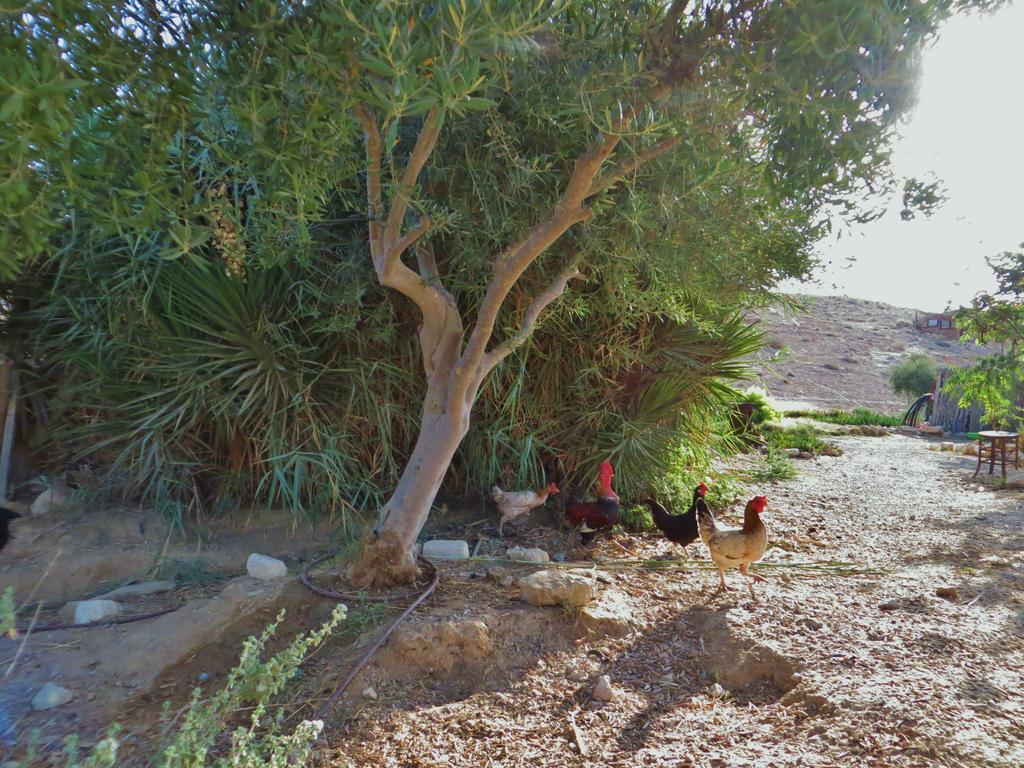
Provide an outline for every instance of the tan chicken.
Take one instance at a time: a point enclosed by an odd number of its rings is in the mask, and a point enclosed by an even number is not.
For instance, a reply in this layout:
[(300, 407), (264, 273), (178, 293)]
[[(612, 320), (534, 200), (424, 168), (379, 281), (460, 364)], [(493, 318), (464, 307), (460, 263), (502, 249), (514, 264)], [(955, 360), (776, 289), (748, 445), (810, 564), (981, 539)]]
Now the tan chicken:
[(503, 526), (505, 522), (512, 520), (531, 511), (531, 510), (544, 504), (550, 495), (560, 493), (556, 483), (550, 483), (547, 487), (536, 491), (529, 490), (521, 491), (504, 491), (496, 485), (491, 487), (490, 494), (501, 514), (499, 525), (499, 536), (503, 536)]
[(746, 503), (744, 514), (744, 522), (742, 528), (724, 528), (719, 526), (710, 510), (701, 498), (698, 503), (697, 512), (698, 527), (701, 539), (707, 547), (711, 558), (717, 566), (720, 577), (720, 589), (729, 590), (724, 578), (725, 568), (738, 568), (742, 574), (752, 580), (748, 585), (754, 597), (753, 583), (765, 581), (762, 577), (748, 572), (749, 563), (758, 561), (763, 557), (767, 547), (767, 530), (761, 519), (761, 514), (767, 506), (767, 498), (763, 496), (756, 496)]

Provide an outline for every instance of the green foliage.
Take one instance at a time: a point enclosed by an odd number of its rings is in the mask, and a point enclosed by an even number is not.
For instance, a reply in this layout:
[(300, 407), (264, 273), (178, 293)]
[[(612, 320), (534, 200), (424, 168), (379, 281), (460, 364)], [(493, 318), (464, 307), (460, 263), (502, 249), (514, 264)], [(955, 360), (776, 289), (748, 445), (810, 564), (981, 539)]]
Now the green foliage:
[(780, 414), (771, 406), (765, 393), (753, 390), (739, 394), (739, 402), (753, 404), (754, 408), (749, 422), (751, 427), (758, 427), (767, 422), (776, 421), (780, 418)]
[[(248, 638), (244, 643), (238, 664), (232, 669), (222, 687), (207, 697), (200, 688), (194, 690), (190, 706), (179, 716), (170, 718), (169, 705), (165, 705), (165, 742), (147, 762), (157, 768), (281, 768), (294, 765), (305, 765), (311, 756), (313, 745), (324, 724), (320, 721), (302, 720), (289, 733), (283, 730), (285, 711), (273, 700), (295, 676), (299, 667), (313, 648), (323, 643), (346, 616), (346, 606), (339, 604), (326, 622), (316, 629), (297, 636), (286, 648), (264, 660), (260, 657), (283, 617), (283, 610), (261, 635)], [(119, 727), (114, 725), (105, 740), (100, 741), (85, 757), (79, 754), (77, 739), (72, 736), (65, 750), (65, 768), (111, 768), (117, 764)], [(229, 743), (221, 744), (217, 739), (234, 724)], [(18, 766), (32, 765), (37, 755), (29, 754)], [(246, 712), (244, 719), (239, 723), (239, 712)]]
[(627, 531), (640, 533), (654, 530), (655, 526), (650, 508), (643, 504), (638, 504), (634, 505), (623, 505), (620, 511), (619, 525)]
[[(421, 318), (411, 303), (382, 288), (365, 243), (381, 212), (367, 209), (367, 186), (379, 178), (392, 196), (425, 124), (441, 128), (410, 199), (407, 232), (424, 216), (429, 233), (406, 256), (426, 282), (442, 284), (471, 321), (502, 254), (558, 205), (580, 156), (600, 137), (622, 136), (606, 166), (629, 171), (594, 188), (582, 219), (531, 264), (496, 319), (497, 343), (515, 333), (525, 307), (569, 262), (579, 263), (585, 278), (544, 316), (544, 326), (485, 382), (470, 433), (450, 472), (449, 489), (480, 489), (496, 479), (532, 483), (551, 472), (585, 484), (599, 459), (612, 457), (625, 492), (701, 465), (724, 444), (711, 432), (729, 388), (748, 373), (743, 359), (761, 340), (739, 320), (744, 309), (768, 302), (777, 283), (809, 274), (813, 241), (841, 220), (869, 218), (865, 190), (884, 195), (898, 185), (887, 169), (887, 143), (910, 99), (917, 53), (951, 12), (991, 1), (763, 0), (750, 4), (699, 3), (683, 15), (664, 2), (390, 2), (347, 0), (302, 4), (255, 0), (238, 7), (202, 0), (118, 4), (29, 2), (0, 17), (0, 251), (6, 346), (26, 376), (25, 439), (39, 455), (96, 454), (125, 488), (180, 521), (190, 512), (263, 503), (341, 514), (378, 506), (395, 482), (416, 437), (424, 390), (415, 339)], [(368, 172), (357, 113), (370, 110), (381, 128), (382, 170)], [(645, 165), (638, 161), (667, 140), (673, 148)], [(623, 132), (618, 121), (635, 104), (638, 118)]]
[(14, 592), (13, 587), (6, 587), (0, 595), (0, 636), (7, 636), (13, 638), (16, 634), (15, 628), (16, 624), (16, 610), (14, 600)]
[(856, 408), (850, 411), (838, 410), (808, 410), (786, 411), (785, 416), (792, 418), (804, 417), (827, 423), (846, 425), (897, 426), (902, 425), (902, 418), (897, 416), (890, 416), (878, 413), (865, 408)]
[(754, 465), (747, 474), (751, 481), (761, 483), (790, 479), (797, 476), (798, 472), (794, 464), (784, 452), (776, 448), (770, 448), (767, 454), (760, 458)]
[(934, 362), (926, 355), (922, 353), (912, 353), (893, 367), (890, 373), (890, 385), (894, 392), (904, 395), (909, 400), (915, 399), (926, 392), (930, 392), (935, 382), (936, 368)]
[(970, 307), (962, 308), (956, 316), (957, 325), (963, 332), (962, 342), (1004, 344), (1004, 352), (984, 357), (970, 368), (954, 370), (944, 386), (945, 391), (958, 398), (962, 407), (982, 406), (986, 420), (994, 427), (1016, 428), (1022, 423), (1021, 397), (1024, 392), (1024, 292), (1024, 252), (1004, 252), (987, 260), (995, 275), (997, 288), (994, 293), (981, 293), (974, 298)]
[(994, 428), (1016, 429), (1021, 423), (1024, 412), (1019, 404), (1021, 395), (1024, 391), (1024, 362), (1018, 353), (992, 355), (981, 358), (972, 367), (961, 369), (954, 368), (942, 389), (957, 399), (961, 407), (968, 408), (978, 405), (983, 411), (985, 421)]
[(814, 453), (819, 453), (825, 450), (829, 444), (822, 439), (822, 431), (812, 426), (804, 424), (785, 427), (778, 425), (768, 425), (764, 433), (770, 449), (783, 450), (793, 448)]

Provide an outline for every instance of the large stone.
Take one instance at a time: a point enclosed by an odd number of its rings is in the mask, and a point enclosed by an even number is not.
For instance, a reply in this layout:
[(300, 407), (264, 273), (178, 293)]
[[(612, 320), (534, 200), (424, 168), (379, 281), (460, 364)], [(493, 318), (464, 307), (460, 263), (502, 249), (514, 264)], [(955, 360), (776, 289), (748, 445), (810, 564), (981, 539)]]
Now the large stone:
[(939, 425), (931, 425), (926, 423), (921, 425), (920, 431), (926, 434), (939, 435), (943, 435), (945, 431), (943, 427)]
[(100, 621), (107, 618), (121, 614), (123, 609), (120, 603), (110, 600), (95, 599), (91, 600), (78, 601), (74, 609), (73, 619), (75, 624), (87, 624)]
[(33, 516), (49, 514), (49, 513), (62, 511), (68, 508), (70, 503), (70, 495), (66, 488), (55, 486), (45, 490), (37, 496), (30, 506), (30, 512)]
[(468, 559), (470, 555), (469, 544), (463, 540), (447, 540), (437, 539), (424, 542), (422, 550), (422, 557), (430, 559)]
[(482, 664), (491, 657), (495, 650), (489, 627), (481, 620), (455, 618), (402, 624), (395, 631), (388, 642), (386, 660), (382, 662), (383, 666), (393, 671), (397, 668), (406, 668), (435, 673), (447, 673), (453, 670), (463, 672), (469, 667)]
[(246, 564), (247, 573), (252, 577), (263, 580), (272, 580), (282, 578), (287, 575), (287, 567), (284, 562), (278, 559), (258, 553), (251, 553)]
[(607, 636), (620, 638), (629, 635), (635, 625), (633, 610), (628, 598), (620, 592), (613, 590), (605, 590), (595, 602), (582, 608), (579, 615), (579, 623), (586, 632), (598, 636)]
[(536, 606), (550, 606), (577, 607), (589, 604), (597, 596), (597, 584), (591, 572), (579, 570), (542, 570), (520, 579), (519, 584), (522, 597), (527, 602)]
[(97, 600), (108, 600), (127, 599), (158, 594), (174, 590), (177, 586), (174, 581), (149, 581), (140, 583), (123, 586), (110, 591), (96, 597)]
[(506, 555), (509, 560), (541, 564), (550, 562), (549, 554), (544, 550), (539, 548), (512, 547), (507, 550)]
[(72, 693), (66, 689), (51, 682), (47, 682), (37, 693), (32, 700), (32, 708), (37, 711), (47, 710), (70, 702), (73, 698)]

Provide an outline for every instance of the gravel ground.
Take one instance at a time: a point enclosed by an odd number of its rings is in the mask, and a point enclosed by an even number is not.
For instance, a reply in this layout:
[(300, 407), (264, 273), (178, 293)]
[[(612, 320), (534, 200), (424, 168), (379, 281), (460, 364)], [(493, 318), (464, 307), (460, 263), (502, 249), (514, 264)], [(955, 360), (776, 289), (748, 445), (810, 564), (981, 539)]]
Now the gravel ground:
[[(1004, 767), (1024, 765), (1024, 551), (1023, 497), (971, 481), (972, 460), (928, 450), (924, 440), (894, 434), (886, 438), (840, 437), (844, 456), (800, 462), (801, 476), (779, 485), (750, 489), (770, 496), (765, 518), (772, 542), (756, 602), (745, 589), (718, 595), (702, 551), (689, 572), (614, 570), (608, 579), (634, 608), (633, 632), (624, 638), (581, 639), (568, 612), (552, 633), (551, 618), (558, 610), (525, 608), (514, 592), (449, 567), (439, 596), (417, 621), (485, 621), (495, 642), (489, 660), (450, 664), (435, 673), (390, 677), (384, 665), (366, 672), (380, 698), (351, 700), (328, 722), (327, 747), (317, 759), (324, 766), (909, 766)], [(653, 557), (671, 552), (666, 541), (620, 536), (596, 546), (594, 554), (608, 558)], [(810, 574), (785, 565), (809, 561), (846, 561), (878, 573)], [(605, 704), (590, 697), (597, 678), (609, 674), (618, 696)], [(719, 698), (708, 689), (717, 679), (725, 693)], [(740, 518), (739, 507), (720, 515), (728, 521)], [(726, 579), (741, 587), (742, 576), (733, 571)]]

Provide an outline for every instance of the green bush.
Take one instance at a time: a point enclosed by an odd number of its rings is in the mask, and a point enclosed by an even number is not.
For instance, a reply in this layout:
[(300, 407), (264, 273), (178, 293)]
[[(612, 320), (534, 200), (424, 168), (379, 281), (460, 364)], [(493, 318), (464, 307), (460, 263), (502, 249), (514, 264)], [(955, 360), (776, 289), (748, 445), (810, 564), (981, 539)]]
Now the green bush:
[(785, 427), (770, 425), (765, 431), (765, 435), (769, 448), (783, 450), (794, 448), (814, 453), (820, 453), (830, 446), (822, 439), (823, 431), (809, 425), (799, 425), (791, 427)]
[(768, 422), (779, 420), (780, 414), (773, 409), (764, 393), (754, 390), (739, 394), (739, 402), (753, 404), (754, 408), (748, 424), (752, 427), (758, 427)]
[(655, 526), (650, 509), (644, 504), (624, 506), (620, 512), (620, 524), (622, 528), (630, 532), (635, 532), (640, 533), (654, 530)]
[(812, 410), (786, 411), (785, 416), (793, 418), (810, 418), (821, 422), (845, 425), (898, 426), (902, 425), (902, 418), (898, 416), (890, 416), (882, 414), (863, 408), (856, 408), (851, 411), (837, 410)]
[(894, 392), (905, 396), (909, 402), (924, 394), (931, 391), (935, 381), (936, 371), (935, 363), (926, 355), (922, 353), (913, 353), (892, 368), (890, 375), (890, 385)]
[(768, 453), (757, 461), (748, 473), (749, 478), (755, 482), (772, 482), (796, 477), (798, 473), (794, 464), (784, 452), (778, 449), (769, 449)]
[[(279, 768), (307, 764), (315, 741), (323, 727), (322, 721), (301, 721), (289, 734), (282, 730), (286, 712), (274, 699), (296, 675), (297, 670), (312, 649), (324, 642), (346, 616), (346, 606), (339, 604), (325, 623), (315, 630), (299, 635), (283, 650), (265, 660), (260, 657), (283, 617), (284, 612), (259, 636), (250, 637), (244, 643), (238, 664), (229, 674), (223, 687), (210, 696), (195, 688), (190, 705), (178, 721), (169, 721), (170, 734), (167, 740), (145, 764), (161, 768)], [(107, 736), (86, 754), (80, 756), (76, 737), (69, 738), (65, 751), (65, 768), (111, 768), (117, 764), (119, 726), (113, 725)], [(11, 763), (14, 768), (21, 768), (36, 764), (38, 756), (30, 745), (29, 753), (22, 761)], [(234, 723), (238, 723), (230, 733), (230, 742), (221, 749), (216, 740)], [(241, 711), (247, 712), (246, 719), (239, 723), (236, 718)], [(171, 714), (165, 704), (165, 720)]]

